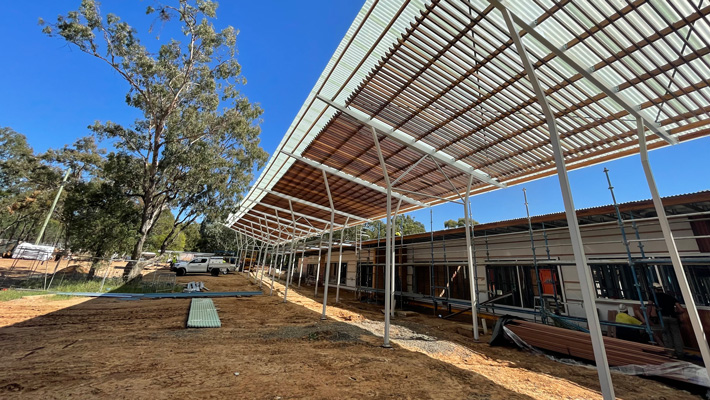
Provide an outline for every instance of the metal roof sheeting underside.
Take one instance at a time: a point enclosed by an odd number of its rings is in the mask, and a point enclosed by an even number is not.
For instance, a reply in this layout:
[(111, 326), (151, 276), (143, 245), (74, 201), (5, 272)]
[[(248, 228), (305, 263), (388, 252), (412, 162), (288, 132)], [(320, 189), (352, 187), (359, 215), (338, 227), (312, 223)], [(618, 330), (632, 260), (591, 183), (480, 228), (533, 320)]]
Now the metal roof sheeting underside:
[[(271, 230), (282, 241), (292, 237), (290, 206), (313, 231), (326, 229), (330, 207), (321, 170), (283, 154), (282, 150), (314, 161), (383, 188), (385, 184), (370, 127), (314, 98), (318, 94), (348, 108), (358, 115), (392, 129), (445, 156), (511, 186), (556, 173), (546, 122), (500, 12), (487, 0), (446, 0), (422, 2), (385, 2), (367, 1), (264, 172), (228, 225), (250, 231), (257, 225)], [(506, 7), (611, 90), (646, 120), (681, 142), (710, 134), (708, 72), (710, 68), (710, 5), (699, 0), (685, 1), (550, 1), (506, 1)], [(568, 169), (574, 169), (638, 153), (635, 116), (525, 30), (519, 31), (556, 118)], [(468, 175), (456, 168), (427, 157), (398, 182), (394, 190), (420, 203), (402, 201), (402, 212), (421, 208), (421, 203), (440, 204), (446, 199), (457, 199), (468, 183)], [(348, 215), (375, 220), (385, 216), (386, 195), (371, 188), (331, 174), (327, 175), (337, 214), (334, 223), (344, 225)], [(391, 180), (397, 179), (424, 155), (387, 136), (378, 136)], [(480, 194), (498, 187), (474, 179), (472, 194)], [(283, 218), (281, 225), (256, 218), (252, 209)], [(650, 150), (669, 144), (654, 134), (647, 139)], [(290, 203), (279, 193), (307, 201)], [(350, 217), (350, 224), (362, 223)]]

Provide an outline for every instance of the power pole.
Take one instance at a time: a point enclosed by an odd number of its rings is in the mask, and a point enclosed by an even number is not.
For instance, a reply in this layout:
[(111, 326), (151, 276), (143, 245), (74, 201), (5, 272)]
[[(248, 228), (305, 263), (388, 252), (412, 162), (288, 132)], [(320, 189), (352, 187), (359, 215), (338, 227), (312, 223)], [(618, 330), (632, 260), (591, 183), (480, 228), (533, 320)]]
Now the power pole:
[(63, 190), (63, 188), (68, 178), (72, 168), (68, 168), (64, 176), (61, 184), (48, 213), (41, 229), (38, 235), (34, 244), (37, 245), (39, 244), (44, 234), (46, 228), (51, 217), (53, 213), (59, 198)]

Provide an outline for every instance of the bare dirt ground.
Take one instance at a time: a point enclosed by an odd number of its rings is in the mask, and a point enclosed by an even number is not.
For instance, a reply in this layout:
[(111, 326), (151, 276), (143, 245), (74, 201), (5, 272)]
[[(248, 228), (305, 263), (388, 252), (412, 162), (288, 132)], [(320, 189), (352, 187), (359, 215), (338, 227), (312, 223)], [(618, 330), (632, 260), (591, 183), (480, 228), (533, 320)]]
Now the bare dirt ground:
[[(70, 260), (65, 258), (58, 262), (53, 260), (43, 261), (2, 258), (0, 261), (0, 284), (5, 280), (18, 281), (29, 278), (41, 278), (47, 275), (49, 280), (54, 273), (57, 283), (65, 273), (67, 276), (74, 273), (87, 273), (91, 265), (91, 259), (87, 258), (79, 258)], [(101, 277), (114, 278), (121, 277), (126, 261), (113, 261), (109, 267), (107, 262), (101, 263), (97, 272), (97, 276)], [(152, 265), (144, 269), (144, 274), (153, 272), (162, 267)]]
[[(463, 324), (420, 315), (395, 319), (391, 334), (394, 349), (382, 349), (382, 307), (352, 301), (352, 293), (341, 291), (341, 303), (336, 306), (331, 298), (327, 321), (320, 321), (321, 304), (313, 298), (313, 287), (289, 290), (287, 304), (283, 300), (283, 286), (276, 283), (273, 297), (266, 282), (263, 296), (214, 299), (223, 327), (215, 329), (185, 329), (189, 299), (138, 300), (94, 299), (81, 298), (57, 300), (51, 297), (28, 297), (0, 304), (0, 398), (88, 398), (213, 399), (230, 398), (261, 399), (403, 398), (410, 399), (444, 398), (459, 399), (600, 399), (596, 370), (564, 365), (514, 349), (489, 347), (484, 336), (480, 344), (455, 332)], [(613, 374), (616, 394), (621, 399), (699, 399), (687, 393), (650, 380)], [(244, 273), (217, 277), (198, 275), (177, 278), (179, 282), (202, 281), (213, 291), (250, 291), (259, 289)]]

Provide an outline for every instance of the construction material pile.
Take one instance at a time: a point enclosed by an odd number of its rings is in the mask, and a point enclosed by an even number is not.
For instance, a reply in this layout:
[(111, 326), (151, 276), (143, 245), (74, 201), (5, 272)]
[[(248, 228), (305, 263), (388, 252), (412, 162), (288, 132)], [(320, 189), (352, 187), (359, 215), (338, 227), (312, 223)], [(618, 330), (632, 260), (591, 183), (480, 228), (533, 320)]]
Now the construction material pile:
[[(615, 371), (631, 375), (658, 376), (706, 387), (710, 387), (710, 382), (704, 368), (700, 366), (673, 358), (670, 350), (657, 346), (629, 341), (608, 337), (603, 337), (608, 363)], [(591, 339), (588, 333), (516, 319), (501, 318), (496, 326), (491, 341), (491, 345), (500, 344), (504, 338), (522, 348), (554, 353), (554, 358), (561, 362), (559, 355), (563, 355), (576, 360), (586, 360), (591, 362), (595, 361)]]

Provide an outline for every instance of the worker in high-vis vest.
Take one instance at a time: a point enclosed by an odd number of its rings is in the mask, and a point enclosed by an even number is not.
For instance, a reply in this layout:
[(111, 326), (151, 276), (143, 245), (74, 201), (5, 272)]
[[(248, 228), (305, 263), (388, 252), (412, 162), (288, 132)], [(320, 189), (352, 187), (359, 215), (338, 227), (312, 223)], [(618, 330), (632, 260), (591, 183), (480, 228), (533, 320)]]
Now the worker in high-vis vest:
[[(623, 327), (616, 327), (616, 337), (620, 339), (644, 343), (645, 342), (643, 333), (640, 329)], [(619, 310), (616, 316), (615, 323), (639, 326), (643, 323), (638, 319), (628, 314), (628, 307), (624, 304), (619, 304)]]

